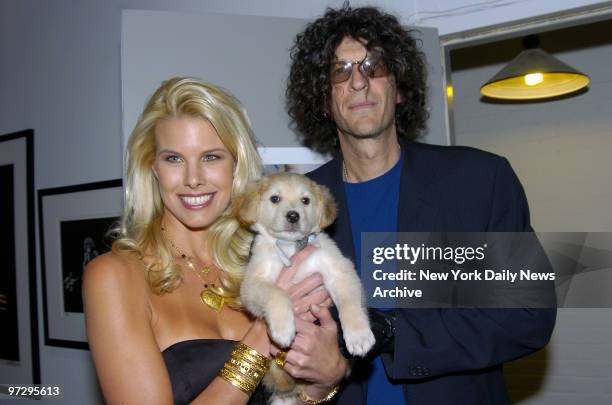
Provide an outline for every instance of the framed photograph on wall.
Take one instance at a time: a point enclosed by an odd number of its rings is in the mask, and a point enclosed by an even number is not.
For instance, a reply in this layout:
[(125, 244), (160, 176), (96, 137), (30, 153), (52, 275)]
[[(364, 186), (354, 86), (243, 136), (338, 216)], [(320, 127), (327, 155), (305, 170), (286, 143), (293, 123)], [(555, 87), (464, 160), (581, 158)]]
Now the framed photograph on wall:
[(5, 384), (40, 384), (36, 279), (34, 205), (34, 132), (30, 129), (0, 136), (0, 264), (0, 323), (2, 330), (0, 334), (0, 381)]
[(45, 345), (83, 349), (88, 350), (85, 328), (81, 290), (83, 273), (87, 264), (97, 256), (110, 250), (111, 242), (108, 237), (108, 233), (116, 224), (121, 214), (123, 192), (121, 179), (39, 190), (38, 197), (43, 295)]
[(314, 170), (328, 161), (332, 157), (319, 154), (305, 147), (259, 147), (258, 151), (261, 157), (264, 168), (264, 175), (280, 172), (290, 172), (304, 174)]

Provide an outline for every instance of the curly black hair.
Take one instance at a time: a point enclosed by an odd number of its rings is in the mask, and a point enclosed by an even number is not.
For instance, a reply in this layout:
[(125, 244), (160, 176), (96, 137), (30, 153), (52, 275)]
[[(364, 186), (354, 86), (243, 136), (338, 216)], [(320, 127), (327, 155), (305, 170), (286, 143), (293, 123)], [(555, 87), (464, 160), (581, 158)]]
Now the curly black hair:
[(346, 3), (339, 9), (328, 8), (322, 17), (307, 25), (304, 31), (296, 36), (295, 42), (291, 49), (291, 67), (286, 89), (287, 109), (293, 126), (300, 135), (303, 144), (322, 153), (333, 153), (338, 147), (336, 125), (327, 112), (331, 90), (329, 75), (336, 49), (344, 37), (367, 41), (366, 47), (370, 50), (375, 49), (382, 50), (382, 57), (390, 73), (394, 76), (397, 89), (403, 100), (397, 105), (395, 116), (397, 133), (400, 138), (414, 139), (425, 126), (428, 115), (425, 105), (426, 74), (425, 59), (418, 40), (412, 37), (411, 31), (403, 29), (396, 17), (373, 7), (352, 8)]

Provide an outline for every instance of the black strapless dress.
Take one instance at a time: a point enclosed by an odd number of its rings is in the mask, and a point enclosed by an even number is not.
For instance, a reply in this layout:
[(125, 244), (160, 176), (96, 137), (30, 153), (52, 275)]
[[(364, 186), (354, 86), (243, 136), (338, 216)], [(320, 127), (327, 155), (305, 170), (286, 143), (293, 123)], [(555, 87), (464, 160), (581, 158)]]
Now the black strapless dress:
[[(194, 399), (210, 384), (229, 357), (234, 346), (235, 342), (230, 340), (216, 339), (195, 339), (176, 343), (165, 349), (162, 353), (170, 377), (173, 394), (174, 404), (179, 405), (187, 404)], [(265, 405), (269, 395), (261, 384), (249, 399), (248, 405)]]

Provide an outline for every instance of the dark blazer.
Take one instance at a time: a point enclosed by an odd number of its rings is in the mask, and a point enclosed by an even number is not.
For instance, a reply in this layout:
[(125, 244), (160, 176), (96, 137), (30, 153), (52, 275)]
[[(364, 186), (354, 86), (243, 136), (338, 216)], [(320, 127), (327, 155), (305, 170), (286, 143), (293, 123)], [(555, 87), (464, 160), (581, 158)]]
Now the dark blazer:
[[(405, 381), (404, 392), (407, 405), (486, 404), (510, 404), (501, 372), (503, 363), (530, 354), (546, 345), (554, 328), (556, 309), (397, 309), (397, 315), (394, 354), (382, 356), (387, 371), (393, 378)], [(414, 142), (401, 142), (404, 163), (401, 174), (398, 231), (500, 232), (519, 231), (531, 231), (528, 206), (522, 186), (506, 159), (493, 154), (471, 148), (428, 145)], [(309, 174), (310, 178), (328, 187), (336, 199), (338, 207), (338, 216), (334, 224), (327, 230), (347, 257), (354, 259), (354, 253), (351, 229), (342, 177), (342, 158), (339, 154), (331, 161)], [(338, 403), (355, 405), (365, 403), (367, 383), (357, 368), (339, 395)]]

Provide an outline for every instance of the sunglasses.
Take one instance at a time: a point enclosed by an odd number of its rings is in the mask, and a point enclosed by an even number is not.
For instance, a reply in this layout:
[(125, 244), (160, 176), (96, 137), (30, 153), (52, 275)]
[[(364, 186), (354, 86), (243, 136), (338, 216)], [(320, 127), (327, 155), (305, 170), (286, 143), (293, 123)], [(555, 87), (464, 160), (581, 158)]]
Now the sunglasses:
[(363, 60), (354, 62), (346, 61), (337, 61), (333, 63), (330, 75), (331, 83), (335, 84), (345, 82), (351, 77), (353, 69), (353, 65), (358, 65), (359, 70), (365, 77), (372, 78), (384, 77), (388, 75), (388, 70), (383, 61), (381, 55), (369, 54)]

